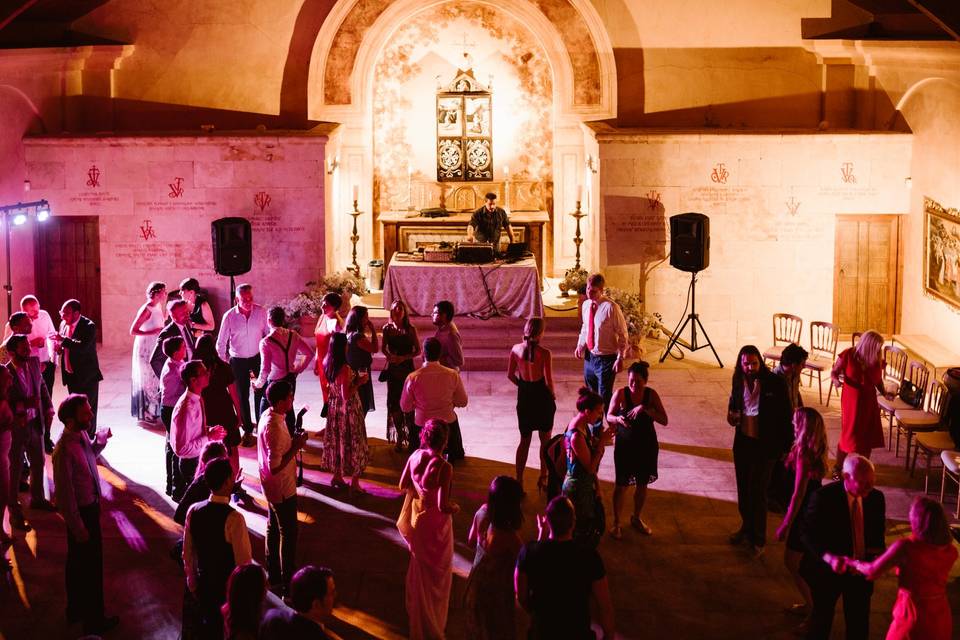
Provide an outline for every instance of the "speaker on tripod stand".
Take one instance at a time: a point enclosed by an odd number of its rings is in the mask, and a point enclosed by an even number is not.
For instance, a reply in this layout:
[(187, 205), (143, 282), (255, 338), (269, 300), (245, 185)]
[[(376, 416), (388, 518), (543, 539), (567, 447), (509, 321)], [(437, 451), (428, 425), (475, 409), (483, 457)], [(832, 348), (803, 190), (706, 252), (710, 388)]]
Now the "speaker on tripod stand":
[(235, 298), (235, 287), (234, 276), (242, 275), (250, 271), (252, 264), (252, 226), (248, 219), (237, 217), (227, 217), (214, 220), (211, 224), (212, 248), (214, 263), (214, 269), (216, 273), (230, 277), (230, 299), (232, 305)]
[[(659, 361), (663, 363), (675, 345), (693, 352), (709, 346), (721, 369), (723, 365), (696, 312), (696, 284), (697, 274), (709, 266), (710, 237), (709, 232), (709, 219), (705, 214), (691, 212), (670, 216), (670, 233), (671, 237), (670, 264), (676, 269), (691, 273), (688, 301), (690, 305), (690, 312), (671, 337)], [(681, 335), (689, 323), (691, 331), (691, 339), (689, 344), (682, 340)], [(703, 335), (706, 343), (698, 344), (697, 327)]]

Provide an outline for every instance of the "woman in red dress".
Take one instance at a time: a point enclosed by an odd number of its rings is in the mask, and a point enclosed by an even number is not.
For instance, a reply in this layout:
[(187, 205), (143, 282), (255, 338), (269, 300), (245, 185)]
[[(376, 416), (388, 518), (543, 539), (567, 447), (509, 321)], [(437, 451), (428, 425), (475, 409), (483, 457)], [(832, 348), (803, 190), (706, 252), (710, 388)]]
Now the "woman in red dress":
[(841, 353), (832, 369), (831, 375), (834, 386), (841, 387), (841, 432), (837, 450), (835, 473), (840, 469), (847, 454), (855, 452), (869, 459), (872, 449), (883, 447), (884, 443), (879, 406), (877, 400), (877, 392), (883, 393), (882, 379), (885, 364), (881, 358), (883, 339), (876, 331), (866, 331), (855, 348), (846, 349)]
[(880, 557), (871, 562), (848, 560), (848, 565), (872, 580), (893, 567), (898, 571), (898, 591), (893, 610), (893, 619), (886, 636), (886, 640), (922, 639), (927, 640), (948, 640), (953, 633), (951, 609), (946, 592), (947, 578), (958, 554), (953, 544), (944, 510), (940, 503), (926, 496), (918, 496), (913, 501), (909, 515), (912, 535), (894, 542)]

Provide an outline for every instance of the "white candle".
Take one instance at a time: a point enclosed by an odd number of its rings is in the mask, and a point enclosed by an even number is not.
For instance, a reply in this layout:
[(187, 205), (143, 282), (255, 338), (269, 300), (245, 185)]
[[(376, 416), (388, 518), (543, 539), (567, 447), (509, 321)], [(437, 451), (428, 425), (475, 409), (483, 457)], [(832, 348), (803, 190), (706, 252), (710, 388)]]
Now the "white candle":
[(352, 190), (353, 200), (357, 202), (359, 195), (359, 186), (357, 185), (353, 185)]
[(578, 184), (577, 186), (576, 193), (576, 201), (581, 203), (582, 199), (582, 193), (583, 189), (582, 185)]
[(506, 165), (504, 165), (504, 170), (505, 178), (508, 179), (510, 174), (509, 167)]
[(407, 171), (408, 175), (408, 178), (412, 176), (413, 171), (412, 166), (408, 165)]

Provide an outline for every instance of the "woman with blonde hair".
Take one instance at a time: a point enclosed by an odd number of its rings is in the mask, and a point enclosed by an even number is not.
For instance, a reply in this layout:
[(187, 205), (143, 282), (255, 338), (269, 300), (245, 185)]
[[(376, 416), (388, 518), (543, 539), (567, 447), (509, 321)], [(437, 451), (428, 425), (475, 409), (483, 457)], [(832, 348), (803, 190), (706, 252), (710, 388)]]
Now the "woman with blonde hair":
[(784, 518), (776, 532), (777, 540), (786, 540), (784, 563), (794, 580), (804, 602), (795, 604), (788, 607), (787, 612), (808, 616), (812, 610), (813, 600), (809, 585), (800, 574), (800, 563), (805, 549), (799, 537), (803, 518), (810, 497), (821, 485), (828, 468), (828, 447), (827, 436), (823, 419), (819, 412), (810, 407), (799, 407), (793, 413), (794, 443), (786, 459), (786, 465), (794, 476), (794, 489)]
[(834, 385), (841, 388), (841, 431), (833, 475), (837, 476), (847, 454), (855, 452), (866, 458), (870, 457), (872, 449), (883, 447), (884, 443), (879, 406), (877, 400), (877, 392), (884, 393), (882, 382), (885, 364), (881, 357), (883, 338), (878, 332), (870, 330), (864, 333), (856, 347), (846, 349), (839, 356), (831, 372), (831, 377)]
[(886, 636), (886, 640), (906, 640), (912, 638), (922, 638), (926, 640), (947, 640), (953, 633), (951, 608), (947, 597), (946, 586), (950, 571), (958, 556), (951, 537), (947, 517), (941, 504), (928, 496), (917, 496), (911, 505), (909, 518), (912, 534), (895, 542), (880, 556), (871, 562), (848, 559), (846, 565), (861, 573), (869, 580), (873, 580), (892, 568), (898, 570), (898, 590), (893, 612), (893, 619)]
[(166, 304), (167, 300), (167, 289), (163, 282), (155, 281), (149, 283), (146, 290), (146, 301), (140, 307), (129, 331), (134, 338), (131, 379), (132, 383), (131, 406), (132, 416), (147, 423), (158, 422), (160, 415), (160, 403), (159, 380), (150, 363), (150, 359), (156, 344), (158, 335), (165, 325), (167, 318)]
[(550, 440), (556, 409), (555, 391), (552, 370), (552, 353), (540, 345), (545, 327), (544, 318), (534, 317), (527, 320), (524, 330), (523, 341), (512, 346), (509, 358), (507, 376), (517, 387), (517, 414), (520, 438), (516, 454), (516, 478), (521, 486), (533, 432), (537, 431), (539, 436), (540, 472), (538, 487), (545, 488), (547, 479), (546, 446)]

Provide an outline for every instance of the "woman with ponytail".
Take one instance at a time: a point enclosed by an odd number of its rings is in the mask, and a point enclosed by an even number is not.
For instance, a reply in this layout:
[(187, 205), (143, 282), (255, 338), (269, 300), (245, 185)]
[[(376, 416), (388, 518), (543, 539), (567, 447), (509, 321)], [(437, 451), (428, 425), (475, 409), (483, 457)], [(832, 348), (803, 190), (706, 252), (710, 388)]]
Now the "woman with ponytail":
[(561, 491), (574, 505), (576, 516), (573, 537), (596, 548), (605, 527), (605, 518), (596, 474), (606, 446), (612, 445), (615, 425), (611, 425), (597, 435), (593, 435), (589, 426), (601, 421), (604, 411), (603, 397), (587, 387), (580, 387), (576, 404), (577, 412), (568, 425), (564, 438), (567, 468)]
[(520, 438), (516, 454), (516, 479), (523, 487), (523, 476), (533, 432), (537, 431), (539, 435), (540, 469), (538, 487), (545, 488), (547, 477), (547, 466), (545, 456), (546, 446), (550, 439), (556, 408), (554, 383), (552, 373), (552, 356), (550, 351), (540, 345), (545, 326), (543, 318), (536, 317), (526, 320), (523, 341), (513, 346), (510, 353), (507, 376), (518, 388), (516, 405)]

